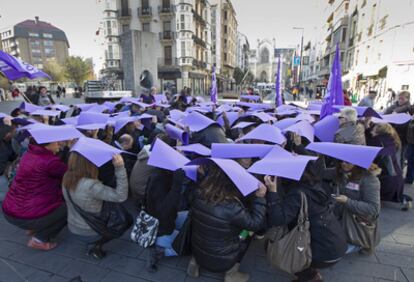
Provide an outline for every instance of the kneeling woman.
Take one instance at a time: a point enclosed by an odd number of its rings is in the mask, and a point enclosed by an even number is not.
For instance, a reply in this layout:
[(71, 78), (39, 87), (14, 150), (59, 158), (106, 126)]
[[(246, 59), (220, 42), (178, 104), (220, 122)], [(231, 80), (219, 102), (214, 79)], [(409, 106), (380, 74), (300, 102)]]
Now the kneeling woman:
[(41, 144), (37, 144), (34, 139), (31, 139), (28, 150), (21, 159), (19, 164), (19, 168), (3, 203), (3, 210), (6, 220), (12, 224), (27, 231), (27, 234), (32, 236), (27, 245), (31, 248), (47, 251), (56, 247), (57, 243), (51, 242), (66, 225), (66, 216), (67, 218), (66, 206), (62, 196), (61, 185), (62, 178), (68, 168), (63, 161), (56, 155), (60, 150), (60, 146), (58, 142), (53, 142)]
[[(205, 166), (206, 175), (199, 187), (195, 192), (191, 210), (192, 230), (192, 247), (193, 257), (189, 265), (187, 272), (190, 276), (197, 277), (199, 273), (198, 269), (198, 265), (213, 272), (225, 272), (225, 281), (248, 281), (250, 275), (239, 272), (239, 266), (242, 259), (247, 250), (249, 241), (240, 239), (240, 234), (243, 230), (256, 231), (263, 229), (266, 210), (266, 202), (265, 197), (267, 188), (262, 185), (256, 192), (251, 208), (247, 208), (242, 202), (243, 198), (237, 187), (223, 170), (215, 164)], [(243, 176), (239, 173), (239, 180)]]
[(77, 238), (88, 245), (88, 254), (97, 259), (101, 259), (106, 255), (102, 248), (103, 244), (108, 242), (109, 240), (96, 233), (76, 210), (73, 204), (75, 204), (85, 212), (98, 214), (102, 211), (103, 201), (122, 203), (128, 198), (128, 180), (123, 160), (121, 155), (114, 155), (112, 161), (115, 168), (115, 173), (117, 185), (116, 189), (103, 185), (98, 179), (98, 167), (78, 152), (72, 151), (68, 164), (68, 170), (63, 179), (63, 192), (68, 208), (68, 227), (70, 232), (76, 235)]

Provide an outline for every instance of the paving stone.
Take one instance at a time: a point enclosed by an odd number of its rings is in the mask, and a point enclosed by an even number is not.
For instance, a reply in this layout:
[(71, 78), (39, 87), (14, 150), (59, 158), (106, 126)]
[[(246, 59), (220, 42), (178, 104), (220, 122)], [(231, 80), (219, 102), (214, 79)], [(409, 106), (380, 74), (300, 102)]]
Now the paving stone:
[(348, 273), (337, 271), (336, 270), (334, 266), (333, 268), (320, 270), (323, 277), (324, 281), (347, 282), (376, 282), (375, 278), (367, 276), (357, 275), (355, 275)]
[(414, 236), (412, 235), (411, 235), (393, 234), (392, 236), (394, 240), (398, 243), (403, 244), (414, 246)]
[(0, 281), (8, 282), (12, 282), (16, 281), (21, 282), (21, 281), (40, 282), (48, 281), (59, 282), (68, 281), (64, 278), (49, 272), (42, 271), (32, 267), (12, 261), (8, 261), (6, 262), (2, 259), (0, 259)]
[(148, 280), (145, 280), (130, 276), (121, 273), (115, 272), (111, 272), (100, 282), (143, 282)]
[(25, 247), (14, 242), (5, 241), (1, 240), (0, 243), (0, 257), (6, 258), (21, 250)]
[(354, 261), (342, 260), (332, 268), (334, 271), (341, 272), (354, 275), (359, 276), (359, 275), (368, 277), (388, 279), (398, 281), (408, 281), (402, 273), (399, 267), (378, 264), (374, 263), (370, 263), (363, 261)]
[(142, 277), (142, 272), (145, 271), (145, 261), (135, 258), (133, 258), (116, 254), (110, 253), (101, 261), (100, 266), (106, 268), (123, 273), (133, 276), (138, 277)]
[(9, 257), (11, 259), (33, 267), (53, 273), (59, 273), (68, 265), (74, 261), (69, 258), (62, 256), (46, 252), (39, 251), (28, 248), (25, 248)]
[(269, 273), (258, 271), (252, 271), (254, 272), (249, 272), (250, 278), (249, 282), (250, 281), (270, 282), (278, 281), (279, 282), (289, 282), (294, 277), (290, 277), (290, 278), (284, 275), (283, 276), (281, 275)]
[(389, 265), (393, 265), (399, 267), (414, 268), (414, 257), (405, 255), (401, 255), (393, 254), (382, 252), (377, 252), (376, 255), (378, 258), (380, 263), (382, 264)]
[(87, 282), (91, 282), (100, 281), (110, 272), (110, 270), (100, 267), (99, 266), (82, 261), (74, 261), (66, 266), (64, 269), (58, 272), (61, 275), (67, 278), (72, 278), (77, 276), (81, 277), (83, 281)]
[(189, 277), (187, 276), (184, 281), (187, 282), (214, 282), (223, 281), (223, 278), (219, 278), (217, 279), (209, 277), (199, 276), (201, 277), (195, 278)]
[(140, 273), (139, 277), (145, 279), (152, 281), (163, 282), (171, 282), (173, 277), (173, 281), (176, 282), (184, 281), (186, 277), (186, 275), (185, 271), (172, 268), (163, 265), (159, 265), (158, 267), (158, 271), (154, 273), (151, 273), (145, 270), (145, 269)]
[(403, 267), (402, 270), (403, 273), (408, 280), (409, 281), (414, 281), (414, 269), (410, 268), (412, 269), (408, 269)]
[(68, 279), (57, 275), (45, 272), (39, 271), (36, 272), (28, 277), (27, 278), (29, 282), (67, 282), (68, 280)]
[(414, 246), (409, 246), (396, 243), (386, 242), (382, 242), (377, 246), (376, 251), (377, 251), (395, 254), (403, 254), (409, 256), (413, 256), (414, 258)]
[(118, 254), (133, 257), (135, 258), (140, 256), (144, 249), (139, 246), (131, 241), (119, 240), (113, 240), (104, 246), (105, 250), (111, 251)]

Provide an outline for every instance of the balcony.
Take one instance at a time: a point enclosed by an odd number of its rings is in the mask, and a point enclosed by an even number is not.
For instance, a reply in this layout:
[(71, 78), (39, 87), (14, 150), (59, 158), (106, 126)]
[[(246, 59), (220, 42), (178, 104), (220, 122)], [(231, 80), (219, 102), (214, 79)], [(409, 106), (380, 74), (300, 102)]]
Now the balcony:
[(123, 8), (119, 10), (119, 17), (122, 18), (130, 18), (131, 16), (131, 9), (129, 8)]
[(206, 69), (207, 67), (207, 63), (200, 60), (194, 59), (193, 60), (192, 64), (193, 66), (193, 67), (201, 69)]
[(175, 11), (175, 6), (171, 5), (165, 6), (162, 5), (158, 6), (158, 13), (161, 18), (168, 18), (172, 17)]
[(204, 48), (208, 47), (207, 46), (204, 40), (203, 40), (197, 36), (195, 35), (193, 35), (192, 38), (196, 44), (197, 44), (203, 47)]
[(178, 66), (178, 59), (176, 58), (160, 57), (162, 58), (158, 58), (158, 66)]
[(206, 26), (206, 22), (202, 16), (198, 14), (198, 12), (196, 10), (192, 9), (193, 15), (195, 20), (201, 24), (201, 25)]
[(138, 8), (138, 17), (142, 20), (140, 21), (147, 20), (151, 20), (153, 14), (152, 13), (152, 7), (142, 7)]
[(176, 37), (176, 33), (171, 31), (164, 31), (159, 33), (159, 38), (162, 43), (165, 43), (170, 44), (175, 41)]
[(121, 60), (117, 59), (106, 59), (105, 65), (106, 69), (117, 70), (121, 70)]

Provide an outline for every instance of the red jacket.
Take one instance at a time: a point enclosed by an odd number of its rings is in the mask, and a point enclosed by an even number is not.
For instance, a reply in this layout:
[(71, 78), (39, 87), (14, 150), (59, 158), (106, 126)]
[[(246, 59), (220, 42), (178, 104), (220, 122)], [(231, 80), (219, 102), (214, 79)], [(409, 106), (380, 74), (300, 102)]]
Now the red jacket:
[(43, 147), (36, 145), (29, 145), (29, 150), (22, 158), (19, 164), (19, 168), (3, 203), (3, 212), (9, 216), (21, 219), (34, 219), (42, 217), (49, 214), (64, 203), (61, 185), (62, 179), (67, 169), (67, 165), (50, 151)]

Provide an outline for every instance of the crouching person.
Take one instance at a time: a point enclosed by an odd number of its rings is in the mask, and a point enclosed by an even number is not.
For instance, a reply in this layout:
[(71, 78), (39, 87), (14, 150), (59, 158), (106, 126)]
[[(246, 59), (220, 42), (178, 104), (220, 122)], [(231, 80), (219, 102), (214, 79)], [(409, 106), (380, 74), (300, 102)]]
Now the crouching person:
[[(266, 188), (262, 184), (256, 192), (251, 208), (245, 207), (243, 203), (243, 197), (241, 193), (228, 175), (230, 171), (226, 171), (224, 166), (222, 167), (215, 164), (203, 166), (206, 175), (194, 193), (191, 207), (192, 237), (192, 249), (193, 257), (188, 265), (187, 274), (196, 278), (199, 274), (199, 266), (213, 272), (225, 272), (225, 282), (238, 281), (236, 282), (248, 281), (250, 275), (239, 272), (240, 263), (248, 248), (250, 240), (243, 240), (240, 235), (243, 230), (254, 231), (260, 231), (263, 227), (266, 210)], [(240, 181), (247, 182), (240, 180), (245, 173), (247, 177), (254, 177), (244, 171), (238, 175)], [(241, 166), (238, 170), (244, 170)]]
[(146, 210), (148, 214), (158, 219), (159, 223), (157, 237), (155, 242), (155, 246), (150, 247), (148, 255), (147, 267), (148, 271), (153, 272), (157, 271), (157, 262), (163, 257), (178, 256), (172, 245), (187, 217), (189, 211), (179, 211), (181, 201), (182, 189), (185, 177), (185, 171), (179, 170), (173, 172), (163, 169), (155, 168), (152, 174), (148, 180), (146, 196)]
[[(121, 236), (132, 224), (132, 216), (127, 213), (120, 203), (125, 201), (128, 196), (128, 180), (127, 175), (121, 155), (117, 154), (113, 156), (112, 161), (115, 168), (116, 183), (116, 189), (103, 185), (98, 179), (98, 166), (100, 162), (96, 156), (105, 153), (104, 150), (110, 150), (110, 146), (98, 140), (92, 141), (91, 139), (81, 139), (72, 150), (68, 164), (68, 170), (63, 179), (63, 192), (68, 208), (68, 226), (69, 230), (78, 239), (86, 244), (88, 249), (88, 254), (96, 259), (102, 259), (106, 255), (102, 248), (104, 244), (113, 239)], [(101, 218), (104, 223), (108, 209), (116, 210), (116, 222), (111, 222), (112, 226), (107, 228), (105, 224), (100, 224), (99, 231), (96, 224), (91, 224), (90, 218), (94, 216)], [(83, 144), (80, 143), (84, 140), (89, 140), (89, 142), (94, 142), (95, 158), (90, 155), (84, 153), (83, 148), (89, 148)], [(85, 156), (89, 156), (88, 160)]]

